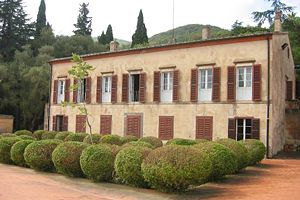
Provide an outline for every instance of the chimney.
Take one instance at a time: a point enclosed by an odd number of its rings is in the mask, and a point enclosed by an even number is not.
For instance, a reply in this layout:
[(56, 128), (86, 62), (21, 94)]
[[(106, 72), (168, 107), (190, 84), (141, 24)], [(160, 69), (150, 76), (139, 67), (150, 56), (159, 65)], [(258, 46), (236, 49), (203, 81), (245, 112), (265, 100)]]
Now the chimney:
[(113, 40), (113, 41), (110, 42), (110, 52), (116, 52), (118, 49), (119, 43), (118, 42)]
[(211, 27), (209, 25), (205, 25), (204, 27), (203, 25), (202, 32), (202, 40), (206, 40), (210, 38), (211, 36)]
[(274, 30), (274, 32), (281, 32), (281, 16), (282, 12), (280, 10), (276, 10), (275, 15)]

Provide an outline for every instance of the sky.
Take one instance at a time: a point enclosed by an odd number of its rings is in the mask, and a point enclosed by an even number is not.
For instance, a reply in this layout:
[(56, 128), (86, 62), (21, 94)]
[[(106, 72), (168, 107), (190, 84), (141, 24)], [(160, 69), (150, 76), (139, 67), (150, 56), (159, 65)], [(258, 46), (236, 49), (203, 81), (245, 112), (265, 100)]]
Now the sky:
[[(89, 4), (90, 15), (92, 18), (92, 36), (96, 36), (100, 35), (102, 31), (106, 31), (108, 24), (112, 25), (114, 37), (120, 39), (131, 41), (131, 37), (136, 28), (138, 14), (140, 9), (143, 9), (144, 20), (148, 33), (149, 38), (155, 34), (172, 29), (173, 25), (173, 0), (45, 0), (46, 6), (46, 12), (47, 20), (52, 26), (56, 35), (72, 35), (79, 11), (79, 4), (84, 2)], [(244, 25), (256, 25), (253, 21), (251, 13), (254, 11), (263, 11), (269, 9), (271, 3), (266, 0), (175, 0), (175, 12), (174, 23), (175, 27), (182, 26), (188, 24), (208, 24), (221, 27), (221, 28), (230, 29), (232, 24), (237, 20), (242, 21)], [(23, 4), (27, 13), (33, 22), (36, 20), (40, 0), (23, 0)], [(300, 0), (282, 0), (288, 5), (295, 6), (295, 11), (300, 17)]]

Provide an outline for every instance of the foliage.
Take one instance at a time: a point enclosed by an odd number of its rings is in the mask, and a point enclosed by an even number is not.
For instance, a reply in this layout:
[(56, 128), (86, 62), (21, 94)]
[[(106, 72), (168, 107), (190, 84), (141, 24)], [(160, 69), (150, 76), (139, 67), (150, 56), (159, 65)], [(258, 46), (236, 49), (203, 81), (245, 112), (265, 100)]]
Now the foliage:
[(138, 20), (136, 30), (134, 34), (132, 36), (132, 42), (131, 47), (135, 47), (135, 45), (142, 44), (148, 44), (148, 40), (147, 31), (146, 27), (144, 23), (143, 13), (141, 9), (139, 13)]
[(12, 147), (10, 151), (11, 160), (18, 166), (27, 167), (27, 165), (24, 158), (24, 152), (26, 147), (33, 142), (35, 142), (32, 140), (23, 140), (16, 142)]
[(172, 145), (170, 144), (175, 145), (186, 145), (188, 146), (197, 144), (197, 141), (188, 139), (176, 138), (169, 140), (168, 141), (166, 144), (167, 145)]
[(80, 3), (79, 14), (77, 18), (77, 23), (75, 24), (74, 25), (76, 29), (73, 31), (75, 34), (76, 35), (86, 35), (90, 36), (92, 32), (91, 23), (92, 25), (92, 17), (88, 17), (89, 11), (88, 7), (89, 3), (82, 3), (81, 5)]
[(72, 132), (64, 131), (63, 132), (59, 132), (55, 135), (54, 139), (62, 140), (66, 140), (65, 139), (68, 135), (72, 134)]
[(149, 182), (150, 186), (154, 188), (162, 191), (171, 192), (182, 192), (187, 190), (189, 186), (193, 185), (197, 185), (206, 182), (212, 170), (212, 164), (210, 159), (206, 153), (194, 148), (188, 146), (172, 145), (167, 145), (163, 147), (158, 148), (149, 153), (148, 157), (143, 161), (142, 166), (142, 172), (145, 180)]
[(249, 165), (254, 165), (260, 162), (264, 157), (266, 153), (266, 148), (264, 144), (259, 140), (251, 139), (247, 139), (244, 141), (239, 141), (244, 144), (244, 145), (248, 151), (250, 156), (250, 160)]
[(101, 139), (101, 143), (113, 144), (118, 145), (122, 145), (122, 141), (120, 136), (116, 135), (104, 135)]
[[(84, 138), (83, 142), (89, 144), (91, 144), (91, 141), (93, 141), (93, 143), (97, 144), (100, 143), (101, 139), (103, 135), (97, 134), (91, 134), (93, 135), (88, 135)], [(92, 140), (91, 139), (92, 136)]]
[(105, 34), (103, 30), (100, 36), (98, 36), (98, 43), (103, 44), (101, 45), (106, 45), (107, 43), (106, 35)]
[(145, 147), (152, 149), (156, 148), (151, 144), (147, 142), (141, 141), (132, 141), (130, 142), (129, 142), (123, 145), (122, 148), (122, 149), (128, 147), (134, 146)]
[(32, 136), (32, 132), (27, 130), (19, 130), (13, 133), (18, 136), (25, 135)]
[(135, 136), (131, 135), (127, 135), (122, 137), (121, 138), (123, 144), (134, 141), (138, 141), (139, 138)]
[(271, 31), (269, 29), (258, 26), (245, 26), (241, 25), (244, 23), (238, 21), (237, 19), (232, 26), (231, 33), (229, 34), (234, 35), (239, 35), (254, 34), (267, 32)]
[(148, 136), (146, 137), (141, 138), (137, 141), (147, 142), (154, 146), (156, 148), (163, 146), (163, 144), (161, 140), (159, 138), (151, 136)]
[(41, 139), (43, 140), (54, 139), (56, 135), (58, 132), (52, 131), (46, 131), (42, 134)]
[(45, 1), (43, 0), (41, 0), (38, 12), (35, 26), (36, 30), (35, 32), (35, 36), (37, 39), (40, 35), (42, 29), (46, 27), (47, 23), (46, 16), (46, 8)]
[(55, 149), (52, 154), (52, 160), (57, 171), (57, 172), (68, 176), (79, 177), (83, 177), (84, 175), (81, 169), (80, 164), (80, 157), (82, 152), (85, 148), (89, 146), (90, 145), (81, 142), (69, 141), (70, 142), (65, 142), (58, 145)]
[(86, 133), (71, 133), (63, 140), (66, 141), (74, 141), (83, 142), (83, 140), (89, 135)]
[(48, 131), (45, 130), (37, 130), (33, 132), (33, 136), (36, 138), (38, 139), (36, 140), (41, 140), (42, 139), (42, 135), (46, 132)]
[(108, 44), (112, 41), (114, 40), (112, 27), (111, 24), (109, 24), (106, 31), (106, 35), (105, 33), (107, 44)]
[(202, 143), (211, 142), (209, 140), (205, 139), (196, 139), (195, 142), (196, 140), (197, 144)]
[(19, 139), (26, 140), (37, 140), (35, 137), (26, 135), (21, 135), (17, 137), (21, 138)]
[(151, 151), (151, 149), (146, 147), (136, 146), (133, 146), (122, 149), (117, 155), (115, 161), (115, 168), (117, 175), (127, 183), (127, 184), (132, 185), (138, 187), (148, 187), (148, 185), (144, 179), (144, 178), (141, 171), (141, 166), (142, 162)]
[(33, 142), (26, 147), (24, 153), (24, 158), (26, 162), (27, 165), (31, 168), (36, 170), (54, 172), (55, 170), (54, 163), (53, 165), (52, 158), (52, 153), (54, 150), (61, 142), (60, 140), (56, 140), (51, 139), (47, 140), (42, 140)]
[(21, 140), (20, 138), (14, 137), (5, 137), (0, 139), (0, 163), (11, 164), (14, 162), (11, 160), (10, 151), (13, 145), (17, 142)]

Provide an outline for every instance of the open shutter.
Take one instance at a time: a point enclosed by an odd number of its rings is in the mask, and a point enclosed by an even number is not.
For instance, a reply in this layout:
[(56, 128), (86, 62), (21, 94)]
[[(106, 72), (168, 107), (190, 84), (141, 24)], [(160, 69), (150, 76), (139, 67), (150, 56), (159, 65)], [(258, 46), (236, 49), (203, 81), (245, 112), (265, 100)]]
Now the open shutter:
[(63, 131), (68, 131), (68, 116), (63, 116)]
[(57, 127), (56, 122), (56, 116), (53, 116), (52, 123), (52, 131), (56, 131)]
[(228, 138), (230, 138), (236, 140), (236, 120), (234, 118), (230, 118), (229, 120), (228, 118)]
[(212, 96), (212, 101), (216, 102), (220, 101), (220, 75), (221, 69), (220, 67), (217, 67), (213, 68), (213, 79)]
[(91, 102), (91, 77), (87, 77), (86, 80), (86, 97), (85, 102), (88, 104), (92, 103)]
[(175, 70), (173, 73), (173, 102), (177, 102), (179, 99), (179, 70)]
[(286, 100), (292, 100), (293, 98), (293, 82), (291, 81), (286, 81)]
[(73, 90), (73, 103), (77, 103), (77, 99), (78, 89), (77, 90), (78, 85), (76, 84), (78, 84), (78, 80), (75, 79), (73, 83), (73, 84), (75, 87)]
[(191, 102), (197, 102), (198, 96), (198, 69), (191, 69), (191, 89), (190, 93), (191, 91), (190, 98)]
[(253, 73), (252, 90), (252, 97), (253, 101), (261, 101), (261, 66), (260, 64), (256, 64), (254, 65), (253, 66)]
[(66, 79), (65, 84), (65, 89), (64, 93), (65, 97), (63, 98), (65, 98), (65, 102), (69, 102), (70, 100), (70, 79)]
[(117, 103), (117, 75), (113, 75), (112, 78), (112, 83), (111, 98), (111, 102), (113, 103)]
[(128, 78), (129, 80), (129, 75), (127, 74), (123, 74), (122, 83), (122, 102), (123, 102), (127, 103), (128, 101), (128, 85), (129, 81)]
[(58, 80), (54, 80), (53, 93), (53, 104), (57, 104), (57, 99), (58, 91), (57, 93), (58, 87)]
[(296, 84), (296, 98), (298, 98), (299, 100), (300, 96), (300, 81), (297, 81)]
[(160, 71), (155, 71), (154, 74), (153, 89), (153, 101), (158, 103), (159, 101), (160, 103)]
[(144, 103), (145, 103), (146, 87), (146, 73), (141, 73), (140, 76), (140, 80), (139, 87), (140, 85), (139, 92), (139, 102)]
[(96, 95), (96, 101), (97, 103), (101, 103), (102, 101), (102, 77), (100, 76), (98, 76), (97, 79)]
[(252, 120), (252, 139), (258, 139), (259, 141), (260, 137), (260, 119), (255, 118), (253, 119)]
[(236, 77), (235, 76), (235, 66), (228, 66), (227, 71), (227, 100), (230, 101), (235, 101), (235, 92), (236, 94), (235, 81)]

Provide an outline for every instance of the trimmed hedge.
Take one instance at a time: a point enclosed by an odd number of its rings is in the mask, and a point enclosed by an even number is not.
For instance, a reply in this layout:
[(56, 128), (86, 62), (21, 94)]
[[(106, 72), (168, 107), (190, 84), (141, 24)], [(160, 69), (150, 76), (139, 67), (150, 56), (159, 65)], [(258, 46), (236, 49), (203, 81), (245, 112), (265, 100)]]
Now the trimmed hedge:
[(0, 138), (11, 137), (16, 137), (16, 135), (11, 133), (1, 133), (0, 136)]
[(155, 147), (155, 148), (162, 147), (163, 145), (162, 141), (158, 138), (157, 137), (147, 136), (149, 137), (144, 137), (139, 139), (138, 141), (148, 142), (149, 143)]
[(37, 130), (33, 132), (33, 136), (39, 140), (43, 139), (42, 138), (42, 135), (46, 132), (48, 131), (45, 130)]
[(28, 167), (28, 166), (25, 161), (24, 156), (24, 152), (26, 147), (33, 142), (35, 142), (32, 140), (23, 140), (16, 142), (12, 147), (10, 151), (11, 160), (16, 164), (16, 165), (24, 167)]
[(134, 146), (145, 147), (153, 149), (155, 148), (154, 146), (147, 142), (139, 141), (134, 141), (127, 143), (122, 146), (122, 149), (128, 147)]
[(21, 140), (20, 138), (16, 137), (5, 137), (0, 139), (0, 163), (11, 164), (13, 164), (13, 160), (12, 160), (10, 155), (10, 151), (13, 145), (17, 142)]
[(80, 158), (80, 165), (83, 172), (88, 178), (92, 180), (97, 182), (104, 181), (110, 181), (112, 178), (113, 173), (114, 169), (114, 164), (115, 156), (112, 151), (108, 146), (99, 144), (95, 144), (97, 145), (92, 145), (83, 150), (82, 154)]
[(57, 172), (68, 176), (77, 177), (83, 177), (84, 175), (81, 169), (80, 164), (80, 157), (82, 152), (85, 148), (89, 146), (90, 145), (81, 142), (71, 141), (67, 142), (65, 142), (58, 145), (55, 149), (52, 154), (52, 160), (57, 171)]
[(46, 131), (42, 134), (41, 139), (44, 140), (54, 139), (56, 135), (58, 132), (52, 131)]
[(73, 132), (64, 131), (63, 132), (59, 132), (55, 135), (54, 139), (56, 139), (64, 141), (67, 136)]
[(36, 138), (31, 136), (25, 135), (22, 135), (18, 136), (20, 139), (25, 140), (36, 140)]
[(203, 143), (210, 142), (210, 140), (204, 139), (196, 139), (195, 142), (196, 140), (197, 144)]
[(107, 146), (109, 149), (110, 147), (110, 149), (115, 156), (117, 155), (120, 150), (121, 150), (123, 146), (116, 145), (112, 144), (106, 144), (104, 143), (100, 145), (105, 146)]
[(64, 140), (65, 141), (74, 141), (83, 142), (84, 138), (89, 134), (86, 133), (72, 133), (68, 135)]
[(115, 161), (115, 169), (118, 177), (119, 177), (125, 181), (125, 183), (138, 187), (148, 187), (148, 185), (146, 181), (145, 181), (141, 171), (141, 166), (142, 162), (151, 151), (151, 149), (146, 147), (136, 146), (133, 146), (122, 149), (117, 155)]
[(168, 145), (172, 145), (170, 144), (175, 145), (184, 145), (189, 146), (197, 144), (198, 143), (194, 140), (188, 139), (177, 138), (173, 138), (175, 139), (167, 140), (169, 141), (165, 144)]
[(47, 171), (54, 172), (55, 170), (54, 163), (53, 165), (52, 158), (52, 153), (54, 150), (62, 141), (58, 140), (50, 139), (48, 140), (44, 140), (36, 141), (32, 143), (27, 146), (24, 153), (24, 157), (26, 162), (30, 167), (30, 168), (42, 171)]
[(199, 149), (187, 146), (175, 145), (168, 145), (163, 147), (156, 149), (149, 153), (148, 157), (143, 161), (142, 166), (142, 172), (145, 180), (149, 182), (150, 186), (159, 190), (167, 192), (182, 192), (188, 189), (189, 186), (194, 185), (198, 185), (207, 181), (210, 174), (212, 170), (212, 163), (210, 159), (206, 153), (199, 150)]
[(266, 148), (264, 144), (259, 140), (253, 139), (247, 139), (244, 141), (239, 141), (245, 146), (249, 153), (250, 158), (249, 163), (249, 165), (254, 165), (260, 162), (264, 157), (266, 152)]
[[(94, 144), (99, 144), (101, 140), (101, 139), (103, 136), (104, 135), (96, 134), (92, 134), (92, 140)], [(83, 142), (89, 144), (91, 144), (91, 135), (87, 135), (84, 139)]]
[(121, 137), (122, 143), (125, 144), (133, 141), (137, 141), (140, 139), (137, 137), (132, 135), (129, 135)]
[(210, 176), (210, 180), (213, 180), (218, 178), (224, 175), (232, 174), (236, 171), (238, 167), (238, 163), (237, 159), (231, 150), (227, 147), (221, 144), (214, 142), (205, 142), (192, 146), (199, 149), (203, 152), (207, 153), (212, 162), (213, 168), (212, 172)]
[(101, 139), (101, 141), (99, 142), (104, 143), (111, 144), (120, 145), (118, 146), (122, 145), (122, 141), (120, 136), (116, 135), (104, 135)]
[(23, 135), (25, 135), (32, 136), (32, 132), (28, 130), (19, 130), (13, 133), (18, 136)]
[(237, 141), (232, 139), (227, 138), (225, 139), (220, 139), (215, 142), (217, 142), (229, 148), (233, 152), (236, 157), (238, 162), (238, 166), (237, 171), (239, 171), (244, 168), (248, 166), (250, 159), (248, 151), (245, 146), (241, 143)]

